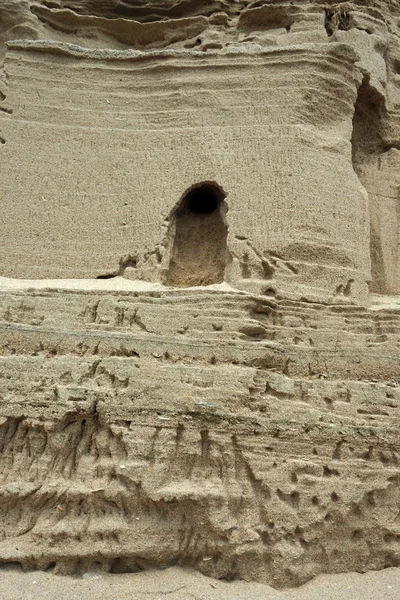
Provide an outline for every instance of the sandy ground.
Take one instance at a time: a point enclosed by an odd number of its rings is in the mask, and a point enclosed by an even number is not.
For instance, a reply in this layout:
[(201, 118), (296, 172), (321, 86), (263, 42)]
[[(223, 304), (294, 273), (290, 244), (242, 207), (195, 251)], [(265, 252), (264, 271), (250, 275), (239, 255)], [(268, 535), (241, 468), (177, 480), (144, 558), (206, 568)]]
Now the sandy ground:
[(400, 568), (392, 568), (381, 571), (362, 574), (355, 573), (321, 576), (299, 588), (277, 591), (265, 585), (238, 581), (234, 582), (227, 582), (211, 579), (195, 572), (173, 567), (165, 570), (119, 575), (96, 573), (86, 573), (82, 578), (76, 578), (57, 576), (50, 573), (34, 572), (24, 573), (19, 570), (0, 569), (0, 600), (197, 600), (400, 600)]

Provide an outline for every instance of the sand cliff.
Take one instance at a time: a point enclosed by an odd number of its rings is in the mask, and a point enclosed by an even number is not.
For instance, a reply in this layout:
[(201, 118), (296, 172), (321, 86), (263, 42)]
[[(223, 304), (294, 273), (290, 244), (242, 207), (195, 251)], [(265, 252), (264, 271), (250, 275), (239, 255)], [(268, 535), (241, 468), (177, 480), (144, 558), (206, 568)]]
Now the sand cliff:
[(1, 248), (0, 253), (0, 562), (77, 574), (94, 567), (117, 573), (174, 565), (189, 566), (216, 578), (257, 580), (278, 587), (300, 584), (318, 574), (386, 568), (399, 565), (399, 435), (399, 249), (400, 83), (399, 10), (397, 2), (258, 1), (168, 2), (56, 0), (50, 2), (4, 1), (0, 7)]

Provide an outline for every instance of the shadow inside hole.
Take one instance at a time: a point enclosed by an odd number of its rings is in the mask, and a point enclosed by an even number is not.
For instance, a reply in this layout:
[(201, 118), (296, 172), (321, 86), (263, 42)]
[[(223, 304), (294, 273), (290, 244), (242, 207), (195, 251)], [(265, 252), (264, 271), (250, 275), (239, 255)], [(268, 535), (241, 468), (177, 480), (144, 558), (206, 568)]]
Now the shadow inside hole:
[(220, 201), (218, 192), (212, 185), (204, 185), (193, 189), (186, 194), (185, 206), (186, 210), (195, 214), (212, 214), (219, 206), (219, 201)]

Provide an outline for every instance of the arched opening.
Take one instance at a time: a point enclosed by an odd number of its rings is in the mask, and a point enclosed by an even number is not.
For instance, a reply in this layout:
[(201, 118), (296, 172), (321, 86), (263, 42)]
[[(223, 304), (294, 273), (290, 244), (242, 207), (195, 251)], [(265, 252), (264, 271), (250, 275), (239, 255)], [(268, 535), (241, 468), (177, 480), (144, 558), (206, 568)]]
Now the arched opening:
[(171, 230), (173, 237), (170, 263), (165, 281), (167, 285), (182, 287), (208, 285), (222, 282), (228, 257), (227, 244), (227, 226), (225, 216), (227, 208), (224, 201), (225, 195), (221, 188), (215, 184), (206, 182), (191, 187), (184, 195), (172, 216)]

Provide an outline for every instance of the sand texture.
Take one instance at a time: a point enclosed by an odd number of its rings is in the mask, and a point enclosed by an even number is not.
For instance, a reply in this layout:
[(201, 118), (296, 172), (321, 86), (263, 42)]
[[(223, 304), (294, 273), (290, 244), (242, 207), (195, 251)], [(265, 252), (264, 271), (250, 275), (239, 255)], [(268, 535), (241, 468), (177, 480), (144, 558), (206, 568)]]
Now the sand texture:
[[(345, 585), (355, 586), (348, 598), (396, 598), (381, 591), (400, 564), (400, 239), (400, 78), (399, 3), (392, 0), (336, 2), (317, 0), (232, 1), (114, 0), (1, 0), (0, 15), (0, 564), (63, 574), (101, 573), (101, 579), (82, 580), (60, 579), (60, 592), (99, 596), (100, 587), (121, 586), (121, 599), (135, 577), (151, 596), (164, 581), (183, 584), (166, 592), (168, 598), (239, 598), (245, 583), (215, 583), (216, 579), (251, 581), (253, 599), (267, 589), (301, 585), (317, 575), (387, 569), (371, 582), (370, 575), (320, 579), (301, 593), (269, 591), (271, 598), (345, 597)], [(59, 586), (51, 575), (4, 570), (0, 575), (11, 589), (37, 577), (41, 597)], [(157, 571), (155, 589), (147, 570), (170, 567), (193, 570)], [(332, 595), (319, 595), (332, 583)]]
[(1, 600), (165, 600), (255, 600), (398, 600), (400, 596), (400, 584), (399, 569), (391, 568), (380, 572), (363, 574), (353, 573), (342, 575), (321, 576), (297, 589), (276, 590), (264, 584), (241, 582), (229, 582), (212, 579), (195, 572), (174, 567), (161, 571), (152, 570), (134, 574), (111, 575), (100, 572), (85, 572), (81, 578), (64, 577), (42, 572), (21, 573), (17, 570), (0, 571)]

